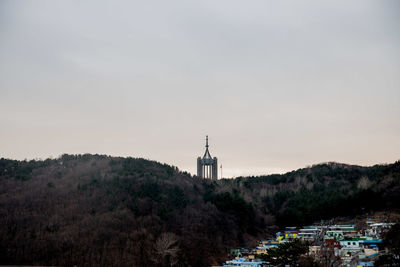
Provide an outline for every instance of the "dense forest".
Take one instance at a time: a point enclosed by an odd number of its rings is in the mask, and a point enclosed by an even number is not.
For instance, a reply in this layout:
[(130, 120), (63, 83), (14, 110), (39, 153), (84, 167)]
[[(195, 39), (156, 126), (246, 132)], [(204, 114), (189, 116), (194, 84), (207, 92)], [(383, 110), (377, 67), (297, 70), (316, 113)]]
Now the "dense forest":
[(400, 209), (400, 161), (392, 164), (364, 167), (334, 163), (324, 163), (283, 174), (212, 181), (198, 178), (169, 165), (138, 158), (125, 158), (86, 154), (82, 155), (64, 155), (56, 159), (21, 161), (0, 159), (0, 258), (0, 264), (86, 266), (207, 266), (227, 260), (227, 248), (250, 245), (267, 236), (274, 230), (287, 225), (303, 225), (340, 216), (354, 216), (375, 211), (391, 211)]

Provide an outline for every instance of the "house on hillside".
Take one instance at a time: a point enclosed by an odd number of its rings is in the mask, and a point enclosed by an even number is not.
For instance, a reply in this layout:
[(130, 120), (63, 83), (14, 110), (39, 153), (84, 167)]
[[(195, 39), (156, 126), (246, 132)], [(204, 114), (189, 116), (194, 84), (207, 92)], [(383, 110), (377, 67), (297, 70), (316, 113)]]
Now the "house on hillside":
[(364, 239), (356, 238), (352, 238), (354, 239), (350, 239), (342, 240), (339, 242), (342, 248), (362, 248), (363, 246)]
[(373, 238), (380, 238), (384, 232), (388, 230), (394, 223), (370, 223), (372, 224), (368, 224), (368, 229), (365, 230), (365, 234)]
[(324, 240), (330, 239), (337, 240), (342, 240), (344, 239), (344, 235), (342, 230), (330, 230), (325, 233)]
[(229, 254), (234, 257), (241, 257), (250, 255), (253, 252), (252, 249), (244, 248), (232, 248), (230, 249), (229, 250)]
[(263, 267), (267, 266), (267, 262), (260, 260), (251, 260), (247, 258), (237, 258), (239, 259), (229, 260), (222, 264), (223, 267)]
[(383, 245), (383, 241), (380, 239), (367, 239), (363, 241), (363, 246), (366, 248), (375, 248), (382, 249), (384, 244)]
[(296, 238), (298, 232), (297, 227), (286, 227), (284, 233), (278, 232), (276, 234), (276, 239), (279, 243), (288, 241), (289, 240)]
[(317, 239), (318, 235), (319, 232), (317, 228), (302, 228), (304, 229), (300, 229), (297, 235), (297, 239), (298, 238), (304, 241), (308, 241), (313, 242)]
[(268, 240), (264, 241), (260, 241), (258, 245), (253, 251), (254, 254), (266, 254), (268, 249), (274, 248), (278, 246), (279, 245), (279, 241), (271, 240)]

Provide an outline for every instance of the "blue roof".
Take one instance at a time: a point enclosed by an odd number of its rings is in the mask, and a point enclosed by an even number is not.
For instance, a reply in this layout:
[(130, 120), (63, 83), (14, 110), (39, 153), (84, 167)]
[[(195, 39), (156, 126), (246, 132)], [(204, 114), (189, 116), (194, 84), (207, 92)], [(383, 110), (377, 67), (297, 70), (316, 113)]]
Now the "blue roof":
[(222, 264), (222, 266), (232, 266), (230, 265), (237, 266), (241, 266), (245, 264), (245, 265), (250, 266), (254, 266), (256, 267), (260, 265), (258, 264), (267, 263), (264, 261), (259, 260), (255, 261), (246, 261), (242, 258), (241, 258), (237, 260), (226, 261), (228, 262)]
[(382, 240), (378, 239), (374, 239), (376, 240), (364, 240), (363, 243), (375, 244), (376, 243), (382, 243)]
[(367, 262), (360, 262), (360, 264), (358, 265), (363, 266), (374, 266), (374, 263), (371, 261)]

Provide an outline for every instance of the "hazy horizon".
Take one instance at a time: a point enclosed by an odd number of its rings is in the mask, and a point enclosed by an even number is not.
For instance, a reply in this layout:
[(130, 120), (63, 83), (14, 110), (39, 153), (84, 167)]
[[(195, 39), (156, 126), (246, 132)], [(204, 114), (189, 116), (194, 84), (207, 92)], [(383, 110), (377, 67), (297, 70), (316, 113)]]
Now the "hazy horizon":
[(140, 157), (167, 163), (194, 174), (196, 169), (196, 158), (204, 154), (205, 136), (209, 135), (211, 156), (217, 156), (225, 177), (281, 173), (323, 162), (336, 162), (359, 165), (370, 165), (395, 162), (400, 159), (400, 17), (400, 2), (392, 0), (376, 1), (262, 1), (245, 2), (235, 1), (150, 1), (146, 2), (118, 1), (47, 1), (0, 1), (0, 157), (22, 159), (57, 157), (62, 154), (81, 154), (85, 153)]

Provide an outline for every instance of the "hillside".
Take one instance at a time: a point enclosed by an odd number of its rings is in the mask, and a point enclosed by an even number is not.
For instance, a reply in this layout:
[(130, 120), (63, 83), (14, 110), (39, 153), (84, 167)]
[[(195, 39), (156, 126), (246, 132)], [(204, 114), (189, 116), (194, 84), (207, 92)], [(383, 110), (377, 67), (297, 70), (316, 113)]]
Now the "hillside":
[(0, 264), (84, 265), (107, 266), (169, 266), (170, 262), (181, 266), (207, 266), (220, 263), (226, 259), (226, 248), (249, 245), (269, 234), (270, 229), (291, 225), (307, 224), (323, 219), (329, 219), (339, 216), (354, 216), (375, 211), (389, 211), (400, 209), (400, 163), (364, 167), (333, 163), (321, 164), (280, 175), (273, 175), (220, 180), (215, 182), (194, 177), (171, 166), (143, 159), (121, 158), (87, 154), (83, 155), (64, 155), (57, 159), (49, 159), (42, 161), (20, 161), (0, 159)]

